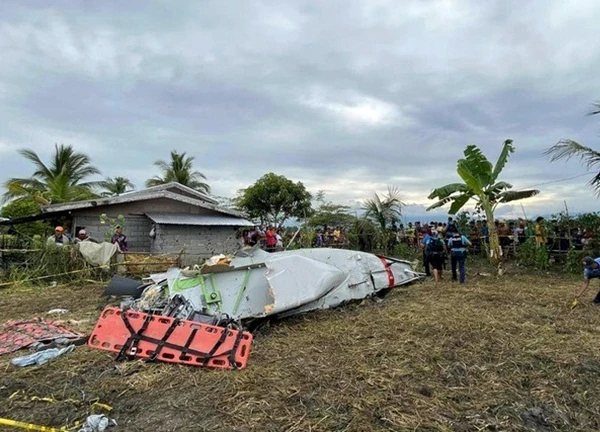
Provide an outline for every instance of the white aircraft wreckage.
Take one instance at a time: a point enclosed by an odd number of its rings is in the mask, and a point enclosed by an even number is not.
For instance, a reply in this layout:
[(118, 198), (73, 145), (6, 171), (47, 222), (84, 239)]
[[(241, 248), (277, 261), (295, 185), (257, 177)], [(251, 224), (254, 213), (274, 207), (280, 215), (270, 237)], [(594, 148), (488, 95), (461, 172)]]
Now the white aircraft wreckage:
[(422, 278), (422, 274), (415, 272), (408, 261), (349, 250), (319, 248), (270, 253), (255, 248), (239, 250), (233, 257), (218, 256), (211, 258), (202, 267), (191, 270), (172, 268), (165, 273), (151, 275), (141, 287), (137, 281), (116, 276), (107, 288), (106, 294), (130, 296), (130, 301), (122, 303), (120, 308), (108, 306), (102, 313), (88, 341), (90, 347), (117, 353), (117, 359), (143, 358), (148, 360), (227, 369), (240, 369), (246, 366), (254, 337), (242, 327), (262, 318), (289, 316), (317, 309), (328, 309), (349, 301), (367, 298), (380, 292)]
[(255, 247), (238, 251), (231, 259), (215, 257), (212, 261), (195, 270), (170, 269), (165, 273), (150, 276), (154, 285), (149, 286), (137, 305), (143, 309), (154, 309), (144, 306), (144, 299), (156, 290), (156, 286), (167, 285), (170, 302), (161, 314), (201, 320), (200, 315), (218, 318), (226, 316), (237, 321), (241, 321), (272, 316), (284, 317), (317, 309), (328, 309), (349, 301), (367, 298), (383, 290), (409, 283), (423, 276), (414, 271), (410, 262), (398, 259), (350, 250), (325, 248), (307, 249), (269, 253)]

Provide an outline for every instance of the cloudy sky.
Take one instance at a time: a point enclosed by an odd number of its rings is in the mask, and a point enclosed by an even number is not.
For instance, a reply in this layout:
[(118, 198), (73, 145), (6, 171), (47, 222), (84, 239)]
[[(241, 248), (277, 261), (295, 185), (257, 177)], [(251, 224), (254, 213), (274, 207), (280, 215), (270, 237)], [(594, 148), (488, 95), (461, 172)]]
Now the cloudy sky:
[[(494, 162), (505, 138), (513, 138), (517, 149), (504, 175), (518, 189), (540, 184), (541, 196), (523, 202), (529, 214), (560, 212), (565, 198), (571, 211), (597, 210), (597, 200), (585, 185), (588, 177), (548, 183), (586, 173), (576, 161), (550, 164), (542, 152), (562, 138), (571, 138), (598, 149), (600, 119), (584, 115), (600, 97), (600, 2), (593, 0), (565, 1), (394, 0), (262, 1), (40, 1), (2, 0), (0, 6), (0, 179), (31, 174), (31, 166), (16, 153), (19, 148), (30, 148), (47, 158), (56, 143), (70, 144), (89, 155), (105, 176), (127, 175), (138, 187), (157, 173), (151, 162), (166, 157), (173, 148), (195, 156), (197, 168), (206, 174), (215, 195), (231, 196), (270, 170), (303, 182), (312, 191), (324, 190), (330, 200), (354, 206), (374, 191), (384, 192), (389, 184), (401, 188), (409, 216), (422, 215), (430, 189), (456, 180), (455, 164), (466, 144), (479, 144)], [(520, 206), (506, 206), (503, 214), (521, 214)]]

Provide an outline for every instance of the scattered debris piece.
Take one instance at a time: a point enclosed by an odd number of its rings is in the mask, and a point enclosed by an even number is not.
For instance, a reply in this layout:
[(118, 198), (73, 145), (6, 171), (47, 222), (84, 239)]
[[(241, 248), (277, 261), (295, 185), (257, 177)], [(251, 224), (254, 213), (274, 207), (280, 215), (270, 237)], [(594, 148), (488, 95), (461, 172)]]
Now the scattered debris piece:
[(108, 296), (127, 296), (135, 298), (139, 298), (141, 296), (142, 292), (146, 286), (145, 284), (138, 280), (125, 277), (115, 274), (110, 281), (107, 286), (105, 290), (104, 294)]
[(88, 416), (84, 425), (80, 428), (78, 432), (103, 432), (109, 427), (113, 426), (117, 426), (116, 421), (110, 418), (105, 415), (91, 415)]
[(49, 349), (37, 352), (29, 355), (13, 358), (11, 361), (12, 364), (16, 366), (23, 367), (35, 365), (41, 365), (47, 362), (52, 359), (73, 351), (75, 349), (75, 345), (70, 345), (61, 349), (55, 348)]
[(49, 315), (54, 314), (65, 314), (69, 312), (69, 310), (68, 309), (64, 309), (56, 308), (57, 309), (52, 309), (45, 313)]
[(55, 322), (47, 321), (38, 318), (27, 321), (16, 321), (10, 320), (0, 326), (0, 355), (10, 353), (29, 346), (37, 342), (41, 342), (48, 343), (60, 338), (73, 339), (79, 339), (84, 335), (72, 331)]

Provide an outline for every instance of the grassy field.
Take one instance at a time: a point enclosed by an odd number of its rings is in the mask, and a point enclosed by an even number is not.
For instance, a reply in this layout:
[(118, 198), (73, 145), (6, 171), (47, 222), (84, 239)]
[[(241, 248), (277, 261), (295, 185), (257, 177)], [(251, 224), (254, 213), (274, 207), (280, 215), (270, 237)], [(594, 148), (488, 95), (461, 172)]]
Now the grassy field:
[[(224, 372), (142, 362), (116, 363), (113, 355), (84, 347), (41, 367), (19, 369), (9, 364), (10, 356), (0, 357), (0, 416), (50, 426), (69, 426), (98, 408), (91, 405), (96, 400), (114, 407), (110, 415), (120, 423), (115, 431), (495, 431), (600, 431), (600, 311), (587, 300), (571, 311), (570, 292), (579, 282), (575, 277), (556, 274), (534, 275), (510, 269), (502, 279), (470, 271), (467, 285), (427, 281), (392, 290), (384, 299), (368, 300), (329, 311), (322, 311), (283, 321), (268, 323), (258, 330), (247, 370)], [(100, 285), (0, 290), (0, 317), (4, 320), (39, 316), (51, 308), (68, 308), (71, 312), (63, 318), (81, 321), (71, 328), (89, 332), (105, 303)], [(56, 402), (32, 400), (32, 396), (54, 398)]]

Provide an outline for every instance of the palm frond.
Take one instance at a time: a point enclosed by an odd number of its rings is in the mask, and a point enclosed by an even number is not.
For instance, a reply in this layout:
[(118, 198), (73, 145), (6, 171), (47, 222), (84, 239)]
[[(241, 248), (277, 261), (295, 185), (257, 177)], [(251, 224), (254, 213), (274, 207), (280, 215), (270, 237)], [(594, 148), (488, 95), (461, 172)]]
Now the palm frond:
[(599, 164), (600, 164), (600, 153), (588, 147), (582, 145), (572, 140), (562, 140), (544, 152), (545, 155), (551, 156), (551, 162), (562, 160), (568, 160), (574, 157), (578, 157), (583, 164), (589, 169), (590, 169)]
[(600, 114), (600, 102), (597, 102), (593, 104), (593, 108), (591, 110), (588, 114), (589, 115), (595, 115)]

